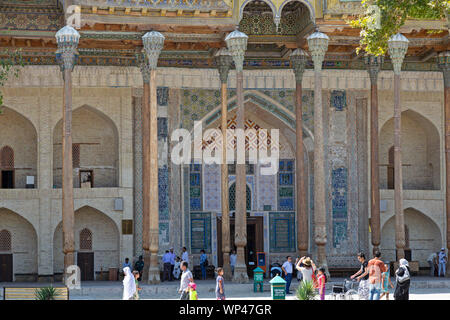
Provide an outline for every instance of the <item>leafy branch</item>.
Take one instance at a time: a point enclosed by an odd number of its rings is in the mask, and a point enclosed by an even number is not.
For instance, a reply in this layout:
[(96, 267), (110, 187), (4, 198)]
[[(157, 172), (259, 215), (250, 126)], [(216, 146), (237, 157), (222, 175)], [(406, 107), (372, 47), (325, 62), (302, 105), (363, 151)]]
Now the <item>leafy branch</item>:
[[(361, 3), (366, 12), (365, 14), (360, 16), (355, 20), (347, 21), (352, 27), (361, 29), (360, 36), (361, 36), (360, 45), (357, 51), (363, 50), (374, 55), (383, 55), (387, 52), (388, 46), (388, 41), (391, 36), (399, 32), (400, 28), (404, 25), (407, 19), (416, 19), (441, 20), (446, 18), (450, 9), (450, 0), (362, 0)], [(372, 9), (376, 6), (377, 10)]]
[[(0, 52), (0, 89), (3, 87), (10, 76), (18, 77), (19, 72), (20, 68), (24, 66), (23, 58), (20, 50), (13, 50), (15, 51), (8, 50), (4, 50)], [(0, 90), (0, 109), (3, 105), (3, 94)], [(1, 115), (1, 108), (0, 113)]]

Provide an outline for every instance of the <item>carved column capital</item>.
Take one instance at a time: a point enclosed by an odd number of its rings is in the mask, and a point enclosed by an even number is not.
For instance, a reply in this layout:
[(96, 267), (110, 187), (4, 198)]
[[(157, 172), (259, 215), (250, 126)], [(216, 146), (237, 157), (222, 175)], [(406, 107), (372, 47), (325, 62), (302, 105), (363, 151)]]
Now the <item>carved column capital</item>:
[(67, 70), (73, 71), (74, 66), (76, 63), (78, 57), (78, 53), (76, 49), (74, 48), (66, 47), (62, 47), (57, 50), (56, 55), (56, 59), (58, 64), (59, 64), (61, 72), (63, 72)]
[(384, 57), (382, 56), (376, 56), (368, 54), (364, 57), (364, 61), (371, 80), (371, 84), (375, 85), (377, 84), (378, 76), (379, 72), (384, 61)]
[(446, 88), (450, 87), (450, 51), (446, 51), (441, 53), (438, 55), (438, 67), (442, 70), (444, 79), (444, 85)]
[(305, 69), (306, 63), (308, 59), (308, 54), (303, 50), (299, 48), (298, 48), (291, 53), (290, 58), (295, 77), (297, 83), (301, 83)]
[(218, 70), (221, 83), (227, 83), (228, 79), (229, 71), (230, 70), (233, 58), (229, 52), (226, 48), (223, 48), (219, 50), (215, 56), (215, 60)]
[(148, 59), (147, 55), (143, 52), (139, 53), (136, 54), (136, 55), (139, 67), (143, 78), (143, 82), (148, 84), (150, 81), (150, 74), (151, 68)]

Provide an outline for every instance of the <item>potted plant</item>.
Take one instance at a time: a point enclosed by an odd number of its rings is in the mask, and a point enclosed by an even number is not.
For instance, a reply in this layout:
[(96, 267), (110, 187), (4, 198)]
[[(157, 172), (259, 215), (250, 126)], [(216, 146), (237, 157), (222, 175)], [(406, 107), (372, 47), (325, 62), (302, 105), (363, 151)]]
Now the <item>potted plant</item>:
[(51, 286), (47, 286), (49, 287), (45, 287), (37, 289), (36, 288), (35, 295), (36, 300), (55, 300), (56, 292), (55, 288)]
[(314, 285), (312, 281), (301, 281), (298, 287), (296, 292), (296, 296), (298, 300), (314, 300), (317, 294), (316, 289), (315, 291)]

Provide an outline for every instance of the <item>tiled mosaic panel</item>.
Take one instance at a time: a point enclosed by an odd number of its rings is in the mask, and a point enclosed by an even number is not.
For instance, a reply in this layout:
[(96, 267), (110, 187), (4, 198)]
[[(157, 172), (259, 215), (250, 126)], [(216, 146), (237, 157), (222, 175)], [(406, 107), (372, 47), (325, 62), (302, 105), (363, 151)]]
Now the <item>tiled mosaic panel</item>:
[(169, 222), (159, 222), (159, 245), (161, 246), (165, 246), (169, 245), (170, 241), (170, 235)]
[(249, 35), (274, 35), (280, 33), (284, 35), (296, 35), (303, 29), (305, 17), (302, 16), (302, 12), (300, 10), (296, 10), (288, 13), (284, 12), (281, 18), (278, 31), (276, 28), (273, 18), (272, 14), (268, 15), (256, 14), (247, 14), (244, 9), (243, 16), (239, 24), (239, 30)]
[[(302, 92), (302, 118), (303, 124), (313, 131), (314, 102), (314, 90), (307, 90), (303, 89)], [(264, 90), (263, 93), (276, 101), (293, 113), (295, 113), (295, 90)]]
[(278, 211), (290, 211), (294, 210), (295, 194), (294, 167), (295, 165), (294, 160), (290, 159), (290, 160), (279, 160), (278, 185)]
[(158, 139), (163, 139), (167, 138), (168, 134), (168, 122), (166, 117), (158, 117), (157, 120), (157, 133)]
[(263, 206), (270, 206), (271, 210), (277, 207), (276, 199), (277, 189), (277, 175), (260, 175), (258, 178), (259, 180), (257, 192), (258, 198), (258, 210), (265, 210)]
[(347, 239), (347, 216), (348, 206), (347, 202), (348, 182), (348, 168), (338, 168), (333, 170), (332, 171), (332, 208), (333, 230), (333, 246), (336, 247), (344, 240)]
[(221, 211), (221, 170), (220, 165), (215, 164), (211, 165), (206, 165), (206, 163), (203, 167), (204, 187), (204, 210), (209, 211)]
[(331, 93), (331, 98), (330, 96), (331, 101), (330, 102), (331, 106), (335, 108), (338, 111), (343, 111), (346, 106), (347, 106), (346, 101), (346, 91), (344, 90), (333, 90)]
[(134, 220), (134, 249), (135, 255), (141, 255), (143, 246), (142, 241), (143, 224), (142, 223), (143, 204), (142, 193), (142, 121), (141, 104), (140, 99), (134, 98), (134, 114), (133, 147), (134, 153), (133, 151), (134, 159), (133, 157), (134, 171)]
[[(188, 129), (192, 129), (195, 121), (199, 121), (207, 114), (213, 110), (221, 104), (221, 97), (220, 90), (194, 89), (186, 89), (182, 91), (181, 101), (182, 107), (182, 124), (183, 128)], [(228, 100), (235, 95), (235, 90), (228, 90)]]
[(295, 212), (269, 212), (270, 234), (270, 252), (288, 252), (295, 251)]
[(169, 88), (167, 87), (158, 87), (157, 90), (157, 102), (159, 106), (167, 106), (168, 104), (169, 92)]
[(159, 219), (164, 220), (169, 220), (169, 176), (168, 169), (167, 165), (165, 165), (158, 169), (158, 179), (159, 195), (158, 193), (159, 201)]
[(211, 213), (191, 213), (190, 218), (191, 248), (191, 253), (199, 253), (203, 249), (207, 253), (211, 253)]
[(190, 193), (190, 211), (201, 211), (202, 209), (202, 164), (190, 164), (190, 175), (189, 179)]

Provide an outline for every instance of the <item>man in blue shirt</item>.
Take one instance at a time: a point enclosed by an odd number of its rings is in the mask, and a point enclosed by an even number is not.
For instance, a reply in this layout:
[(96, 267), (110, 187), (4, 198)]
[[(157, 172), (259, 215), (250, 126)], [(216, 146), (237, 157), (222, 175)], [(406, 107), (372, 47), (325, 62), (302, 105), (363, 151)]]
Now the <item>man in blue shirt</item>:
[(167, 249), (165, 252), (165, 253), (162, 258), (163, 266), (163, 281), (169, 280), (170, 279), (171, 261), (171, 255)]
[(290, 294), (290, 286), (292, 279), (293, 266), (292, 265), (292, 258), (289, 256), (287, 256), (287, 260), (286, 261), (282, 266), (282, 270), (285, 277), (286, 283), (286, 294)]
[(125, 258), (125, 261), (122, 266), (122, 271), (125, 267), (129, 267), (131, 269), (129, 270), (133, 270), (131, 264), (130, 262), (129, 264), (129, 258)]
[(169, 276), (169, 281), (173, 281), (173, 274), (175, 263), (176, 256), (174, 252), (174, 248), (172, 247), (171, 247), (169, 252), (171, 256), (170, 262), (171, 264), (171, 268)]
[(200, 263), (202, 275), (202, 280), (206, 280), (206, 273), (207, 261), (207, 257), (204, 250), (203, 249), (201, 250)]

